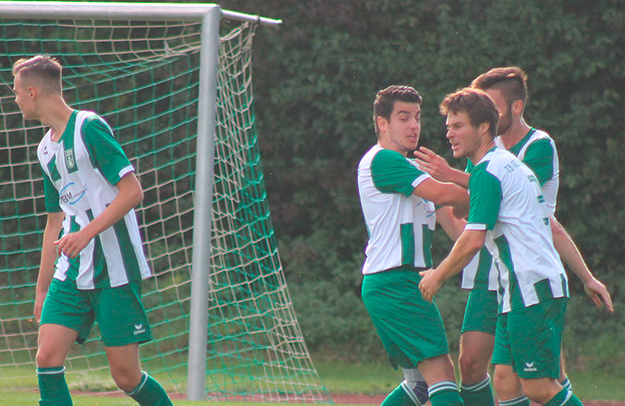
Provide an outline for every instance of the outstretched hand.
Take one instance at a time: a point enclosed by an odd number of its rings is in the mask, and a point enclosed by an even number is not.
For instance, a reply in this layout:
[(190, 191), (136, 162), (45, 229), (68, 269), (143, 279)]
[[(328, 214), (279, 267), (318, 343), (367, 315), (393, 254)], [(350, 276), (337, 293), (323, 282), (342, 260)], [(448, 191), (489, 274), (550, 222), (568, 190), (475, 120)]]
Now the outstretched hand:
[(606, 307), (610, 312), (614, 312), (611, 296), (606, 287), (603, 283), (596, 279), (592, 279), (591, 281), (584, 285), (584, 289), (586, 293), (593, 301), (597, 307), (602, 307), (603, 303), (605, 303)]
[(415, 160), (424, 171), (436, 179), (443, 182), (451, 182), (451, 173), (452, 169), (448, 164), (445, 159), (435, 153), (431, 150), (425, 147), (421, 147), (414, 152), (416, 158)]

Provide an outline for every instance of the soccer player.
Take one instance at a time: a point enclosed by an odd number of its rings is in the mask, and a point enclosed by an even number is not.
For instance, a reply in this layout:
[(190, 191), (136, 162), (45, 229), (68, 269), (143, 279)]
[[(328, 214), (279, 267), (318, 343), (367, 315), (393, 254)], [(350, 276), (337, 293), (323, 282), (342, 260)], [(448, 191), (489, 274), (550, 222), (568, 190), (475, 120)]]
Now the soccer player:
[(134, 208), (143, 199), (143, 192), (131, 165), (106, 122), (95, 113), (75, 110), (67, 105), (62, 94), (62, 68), (58, 61), (44, 54), (27, 59), (20, 59), (13, 66), (15, 100), (26, 120), (37, 120), (49, 128), (37, 150), (43, 174), (46, 206), (48, 213), (44, 235), (40, 268), (37, 282), (34, 315), (39, 324), (38, 347), (36, 359), (41, 405), (73, 405), (64, 374), (64, 363), (73, 342), (84, 343), (95, 321), (99, 324), (112, 377), (119, 388), (142, 406), (173, 405), (161, 386), (141, 369), (139, 362), (139, 344), (151, 340), (151, 334), (147, 316), (141, 302), (141, 280), (151, 275), (143, 250)]
[[(527, 98), (527, 76), (518, 66), (492, 69), (476, 78), (470, 86), (485, 91), (496, 103), (500, 116), (495, 144), (513, 153), (534, 172), (543, 190), (547, 205), (552, 215), (555, 213), (559, 176), (558, 158), (554, 142), (546, 132), (531, 127), (524, 121), (523, 113)], [(495, 340), (497, 271), (492, 265), (490, 254), (484, 247), (463, 272), (462, 287), (471, 290), (467, 304), (463, 325), (460, 346), (461, 394), (467, 406), (494, 405), (487, 372)], [(587, 292), (597, 305), (602, 306), (599, 297), (604, 300), (609, 310), (612, 311), (611, 298), (605, 286), (593, 276), (583, 261), (571, 239), (558, 222), (554, 218), (556, 241), (562, 241), (563, 246), (557, 245), (558, 250), (571, 250), (570, 255), (560, 252), (567, 263), (582, 281)], [(439, 180), (450, 181), (468, 187), (469, 173), (473, 164), (468, 163), (467, 173), (449, 168), (444, 159), (424, 148), (418, 155), (418, 160), (425, 170)], [(514, 374), (511, 365), (500, 367), (494, 381), (498, 396), (502, 405), (529, 406), (529, 400), (523, 395), (520, 383)], [(571, 386), (562, 368), (561, 384)], [(493, 359), (493, 363), (509, 361)]]
[(469, 187), (471, 202), (467, 225), (449, 254), (436, 269), (422, 272), (421, 291), (426, 300), (431, 300), (446, 279), (461, 271), (485, 244), (491, 254), (499, 272), (499, 288), (501, 296), (496, 332), (494, 357), (509, 359), (521, 381), (524, 392), (530, 400), (546, 406), (583, 405), (568, 388), (564, 388), (556, 381), (560, 376), (560, 351), (568, 291), (567, 277), (552, 240), (553, 219), (535, 174), (514, 155), (495, 146), (499, 113), (492, 99), (480, 89), (466, 88), (446, 96), (440, 107), (442, 114), (447, 116), (448, 138), (455, 158), (466, 157), (475, 165), (470, 174)]
[(362, 297), (392, 366), (402, 368), (406, 379), (383, 402), (382, 406), (419, 406), (428, 399), (422, 392), (427, 385), (431, 406), (450, 406), (463, 405), (455, 381), (454, 368), (448, 354), (449, 350), (443, 324), (436, 305), (425, 301), (418, 290), (419, 272), (432, 266), (431, 251), (431, 235), (437, 221), (453, 240), (463, 231), (464, 223), (453, 216), (450, 205), (468, 205), (469, 199), (466, 190), (450, 183), (441, 183), (422, 171), (407, 155), (417, 148), (421, 127), (421, 97), (414, 88), (406, 86), (391, 86), (378, 92), (375, 98), (373, 119), (378, 141), (362, 158), (358, 167), (358, 180), (360, 200), (369, 237), (363, 269)]

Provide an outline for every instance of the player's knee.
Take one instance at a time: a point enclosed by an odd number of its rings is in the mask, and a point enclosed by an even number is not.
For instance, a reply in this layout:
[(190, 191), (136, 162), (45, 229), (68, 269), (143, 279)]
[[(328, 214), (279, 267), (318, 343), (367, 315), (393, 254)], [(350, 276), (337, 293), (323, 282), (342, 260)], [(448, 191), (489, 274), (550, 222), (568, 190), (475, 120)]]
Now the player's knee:
[(510, 369), (503, 370), (500, 368), (495, 368), (493, 380), (493, 386), (500, 399), (512, 399), (523, 395), (523, 389), (517, 375)]
[(524, 379), (522, 382), (522, 391), (531, 401), (540, 404), (546, 404), (562, 389), (555, 380), (547, 380), (539, 379), (541, 380), (531, 379), (533, 380)]
[(38, 368), (47, 368), (63, 366), (64, 364), (64, 357), (57, 352), (50, 348), (39, 348), (36, 355), (36, 364)]
[(486, 377), (487, 373), (487, 363), (485, 363), (473, 354), (468, 352), (463, 352), (460, 356), (458, 361), (462, 380), (464, 384), (465, 383), (469, 384), (476, 383), (482, 381)]
[(131, 392), (138, 386), (142, 378), (142, 374), (139, 370), (139, 374), (135, 371), (115, 369), (111, 369), (111, 373), (112, 377), (118, 388), (127, 393)]

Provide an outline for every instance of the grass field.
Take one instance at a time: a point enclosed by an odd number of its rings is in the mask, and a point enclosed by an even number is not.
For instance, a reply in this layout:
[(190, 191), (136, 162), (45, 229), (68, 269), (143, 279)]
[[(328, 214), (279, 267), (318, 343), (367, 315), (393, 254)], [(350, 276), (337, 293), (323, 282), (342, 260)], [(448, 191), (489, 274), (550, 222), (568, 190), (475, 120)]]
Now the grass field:
[[(316, 360), (315, 364), (323, 383), (331, 394), (350, 394), (381, 395), (389, 393), (402, 380), (402, 374), (391, 369), (386, 362), (382, 361), (373, 363), (350, 363), (338, 361), (328, 361)], [(607, 376), (597, 373), (583, 373), (575, 371), (570, 371), (570, 376), (574, 386), (575, 393), (583, 400), (600, 400), (621, 401), (625, 406), (625, 378), (620, 376), (614, 377)], [(76, 406), (130, 406), (137, 404), (124, 396), (93, 396), (82, 394), (76, 394), (73, 399)], [(36, 405), (39, 398), (38, 392), (33, 391), (0, 391), (1, 405), (22, 406), (29, 406)], [(177, 406), (184, 406), (197, 405), (204, 402), (198, 402), (175, 399), (173, 403)], [(222, 402), (228, 406), (249, 406), (249, 403), (231, 402)], [(210, 402), (214, 405), (218, 402)]]

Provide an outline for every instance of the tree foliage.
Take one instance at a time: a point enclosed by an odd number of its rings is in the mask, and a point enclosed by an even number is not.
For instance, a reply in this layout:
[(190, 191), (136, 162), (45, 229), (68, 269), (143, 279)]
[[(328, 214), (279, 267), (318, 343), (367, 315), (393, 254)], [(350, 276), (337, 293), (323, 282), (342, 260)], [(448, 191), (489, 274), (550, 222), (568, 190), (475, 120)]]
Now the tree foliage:
[[(344, 306), (346, 298), (351, 297), (354, 308), (359, 308), (360, 267), (367, 238), (358, 201), (356, 178), (357, 161), (375, 141), (370, 109), (376, 91), (391, 84), (412, 84), (424, 96), (422, 144), (434, 149), (459, 168), (465, 165), (452, 159), (444, 137), (444, 119), (438, 113), (438, 105), (444, 95), (466, 85), (477, 75), (496, 66), (518, 65), (528, 73), (530, 97), (525, 116), (530, 125), (548, 131), (558, 144), (560, 162), (560, 187), (557, 216), (573, 236), (589, 264), (599, 278), (606, 282), (619, 304), (625, 286), (619, 276), (624, 272), (625, 197), (622, 141), (625, 116), (620, 112), (625, 85), (625, 2), (621, 0), (530, 0), (523, 2), (508, 0), (347, 0), (339, 2), (324, 0), (302, 2), (283, 0), (223, 0), (222, 8), (283, 19), (283, 26), (258, 30), (254, 52), (256, 108), (269, 200), (289, 283), (299, 294), (293, 299), (300, 310), (315, 293)], [(450, 248), (444, 237), (436, 237), (435, 257), (440, 260)], [(614, 317), (597, 310), (593, 319), (612, 323)], [(572, 295), (583, 295), (580, 282), (571, 277)], [(329, 334), (313, 342), (313, 348), (333, 339)], [(587, 312), (590, 305), (587, 300), (571, 311)], [(345, 317), (343, 325), (349, 330), (349, 314), (332, 314), (337, 318)], [(354, 334), (365, 334), (354, 328)]]

